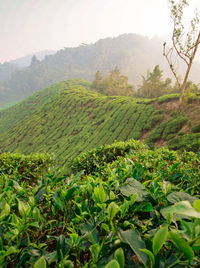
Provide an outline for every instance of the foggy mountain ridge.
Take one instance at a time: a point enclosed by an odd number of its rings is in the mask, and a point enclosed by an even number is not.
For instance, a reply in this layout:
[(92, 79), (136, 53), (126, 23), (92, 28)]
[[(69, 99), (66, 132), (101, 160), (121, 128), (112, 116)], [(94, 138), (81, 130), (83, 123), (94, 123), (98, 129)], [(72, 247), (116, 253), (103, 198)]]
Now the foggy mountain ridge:
[(44, 50), (46, 51), (41, 51), (24, 56), (13, 60), (4, 62), (5, 63), (0, 63), (0, 81), (2, 81), (10, 79), (11, 75), (12, 75), (16, 72), (26, 67), (30, 66), (31, 62), (33, 56), (36, 56), (37, 59), (41, 61), (45, 58), (45, 56), (53, 54), (57, 52), (53, 50)]
[[(130, 82), (136, 87), (142, 82), (141, 75), (147, 76), (146, 75), (148, 68), (151, 72), (156, 64), (160, 65), (160, 69), (164, 71), (162, 76), (173, 78), (169, 67), (165, 59), (162, 54), (163, 44), (163, 40), (157, 37), (152, 39), (136, 34), (124, 34), (117, 37), (101, 39), (93, 44), (83, 44), (78, 47), (65, 48), (58, 51), (53, 55), (47, 55), (43, 60), (31, 65), (12, 74), (9, 79), (0, 83), (0, 106), (23, 99), (44, 88), (54, 83), (71, 78), (83, 78), (92, 81), (97, 70), (104, 74), (118, 66), (123, 74), (128, 76)], [(190, 79), (199, 84), (200, 63), (196, 61), (191, 71)], [(181, 63), (179, 73), (183, 72), (184, 67)]]

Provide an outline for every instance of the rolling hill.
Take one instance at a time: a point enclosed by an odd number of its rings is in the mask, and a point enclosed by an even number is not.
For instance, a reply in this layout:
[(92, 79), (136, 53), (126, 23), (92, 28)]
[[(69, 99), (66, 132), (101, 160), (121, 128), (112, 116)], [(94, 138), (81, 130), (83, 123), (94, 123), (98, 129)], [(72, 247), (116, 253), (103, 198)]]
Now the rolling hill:
[(170, 95), (151, 100), (137, 99), (133, 97), (111, 96), (105, 96), (90, 90), (90, 81), (72, 79), (54, 85), (35, 94), (22, 102), (4, 110), (0, 111), (0, 151), (20, 152), (26, 154), (40, 152), (46, 152), (55, 154), (60, 166), (65, 166), (66, 173), (68, 171), (71, 159), (75, 157), (82, 152), (92, 149), (97, 146), (111, 143), (116, 140), (140, 139), (145, 141), (151, 146), (167, 145), (172, 149), (185, 149), (198, 151), (200, 146), (200, 115), (199, 98), (196, 97), (190, 100), (186, 110), (181, 114), (177, 111), (178, 95)]
[[(12, 74), (10, 78), (0, 83), (0, 107), (5, 106), (6, 104), (15, 102), (21, 100), (46, 87), (51, 85), (51, 84), (71, 78), (83, 78), (91, 81), (93, 78), (96, 71), (99, 70), (104, 74), (118, 66), (123, 74), (129, 77), (130, 82), (136, 86), (141, 83), (141, 74), (145, 75), (148, 69), (152, 70), (157, 63), (164, 72), (164, 77), (170, 77), (171, 75), (169, 68), (162, 54), (162, 47), (163, 41), (157, 38), (150, 39), (146, 37), (134, 34), (125, 34), (114, 38), (108, 38), (100, 40), (93, 44), (82, 45), (75, 48), (65, 48), (59, 51), (54, 55), (47, 56), (41, 61), (27, 67)], [(196, 82), (200, 82), (199, 77), (200, 67), (200, 63), (195, 63), (192, 70), (190, 78)], [(183, 70), (183, 66), (181, 65), (180, 74)]]

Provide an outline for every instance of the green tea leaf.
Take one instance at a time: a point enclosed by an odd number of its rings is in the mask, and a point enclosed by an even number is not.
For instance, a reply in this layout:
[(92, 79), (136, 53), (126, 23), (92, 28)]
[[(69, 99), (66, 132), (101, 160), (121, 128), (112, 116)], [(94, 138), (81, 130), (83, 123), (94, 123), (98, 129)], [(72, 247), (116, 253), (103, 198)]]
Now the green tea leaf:
[(6, 203), (4, 208), (5, 212), (5, 216), (8, 216), (10, 213), (10, 207), (8, 203)]
[(188, 216), (189, 217), (200, 218), (200, 212), (199, 212), (193, 207), (192, 206), (189, 201), (182, 201), (175, 204), (174, 205), (167, 208), (161, 210), (161, 214), (162, 213), (164, 217), (168, 214), (166, 213), (174, 213), (180, 215)]
[(119, 263), (115, 260), (114, 259), (110, 261), (105, 267), (106, 268), (120, 268), (120, 267)]
[(33, 268), (46, 268), (47, 267), (45, 258), (44, 257), (43, 255), (42, 257), (37, 260), (33, 266)]
[(111, 203), (110, 203), (107, 209), (108, 219), (110, 221), (113, 219), (118, 212), (119, 210), (119, 206), (117, 205), (113, 202)]
[(140, 234), (137, 230), (134, 230), (130, 229), (125, 231), (120, 230), (119, 235), (122, 241), (128, 244), (137, 256), (140, 261), (145, 265), (149, 264), (148, 263), (148, 259), (147, 255), (143, 252), (142, 253), (141, 249), (146, 249), (146, 247), (144, 241), (141, 239)]
[(65, 195), (65, 200), (68, 201), (72, 198), (73, 195), (76, 190), (76, 187), (71, 187), (73, 188), (68, 189)]
[(190, 201), (192, 204), (196, 199), (197, 201), (197, 198), (188, 194), (189, 193), (181, 192), (173, 192), (171, 193), (167, 196), (167, 200), (172, 203), (175, 204), (178, 202), (183, 201)]
[(194, 207), (196, 211), (200, 212), (200, 200), (196, 200), (195, 202), (194, 200), (193, 207)]
[(155, 258), (152, 252), (146, 249), (139, 249), (146, 254), (149, 258), (151, 265), (151, 267), (154, 267), (155, 262)]
[(116, 259), (120, 266), (120, 268), (124, 268), (125, 263), (125, 259), (123, 249), (122, 248), (118, 248), (115, 252), (114, 254), (114, 258)]
[(123, 195), (128, 197), (134, 194), (137, 194), (137, 202), (139, 202), (143, 201), (147, 198), (149, 194), (145, 189), (144, 187), (140, 182), (133, 178), (128, 178), (124, 184), (120, 187), (120, 190)]
[(97, 263), (99, 254), (101, 249), (101, 248), (98, 244), (94, 244), (90, 246), (90, 250), (92, 255), (92, 260), (93, 258), (94, 263)]
[(57, 207), (62, 211), (64, 210), (64, 206), (63, 203), (59, 197), (54, 197), (55, 205)]
[(168, 235), (168, 227), (166, 226), (167, 227), (163, 227), (159, 229), (156, 233), (153, 238), (153, 244), (152, 246), (154, 255), (157, 255), (160, 250), (167, 239)]
[(105, 200), (106, 196), (104, 189), (102, 185), (100, 185), (99, 190), (99, 199), (102, 204)]
[(26, 204), (20, 200), (18, 200), (18, 208), (19, 212), (22, 217), (26, 215), (27, 208), (28, 208)]
[(193, 260), (194, 256), (194, 252), (193, 250), (186, 241), (177, 234), (171, 231), (169, 233), (170, 237), (172, 240), (172, 241), (177, 248), (184, 253), (184, 254), (189, 260)]

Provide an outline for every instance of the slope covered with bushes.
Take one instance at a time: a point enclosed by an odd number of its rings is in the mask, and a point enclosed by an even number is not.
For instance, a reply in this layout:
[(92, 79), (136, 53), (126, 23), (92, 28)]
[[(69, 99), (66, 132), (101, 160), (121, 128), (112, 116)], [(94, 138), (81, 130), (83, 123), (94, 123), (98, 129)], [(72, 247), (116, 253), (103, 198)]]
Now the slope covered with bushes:
[[(38, 178), (32, 186), (26, 179), (20, 180), (20, 174), (11, 175), (3, 173), (0, 168), (0, 204), (1, 210), (0, 219), (0, 263), (1, 267), (104, 267), (108, 268), (113, 267), (119, 268), (128, 267), (199, 267), (200, 259), (200, 196), (200, 153), (185, 152), (181, 154), (165, 149), (157, 149), (153, 151), (138, 141), (131, 140), (125, 143), (121, 142), (107, 147), (100, 147), (74, 160), (74, 174), (69, 177), (56, 177), (52, 173)], [(80, 159), (84, 160), (83, 166), (79, 165)], [(11, 161), (9, 154), (7, 162)], [(87, 169), (86, 175), (82, 169)]]
[(70, 159), (75, 157), (82, 152), (89, 150), (99, 145), (110, 144), (116, 140), (120, 140), (125, 141), (131, 138), (144, 140), (151, 146), (158, 145), (169, 145), (171, 149), (185, 149), (198, 151), (200, 146), (200, 131), (198, 127), (200, 120), (199, 116), (200, 110), (198, 103), (192, 103), (187, 106), (187, 110), (181, 114), (170, 106), (177, 103), (177, 95), (164, 98), (163, 97), (153, 100), (143, 100), (131, 97), (115, 96), (105, 96), (87, 89), (90, 87), (90, 83), (84, 80), (75, 80), (61, 82), (34, 95), (21, 103), (4, 110), (0, 111), (0, 150), (3, 152), (19, 152), (27, 154), (31, 153), (42, 152), (54, 153), (58, 161), (58, 166), (63, 166), (68, 173), (70, 164)]

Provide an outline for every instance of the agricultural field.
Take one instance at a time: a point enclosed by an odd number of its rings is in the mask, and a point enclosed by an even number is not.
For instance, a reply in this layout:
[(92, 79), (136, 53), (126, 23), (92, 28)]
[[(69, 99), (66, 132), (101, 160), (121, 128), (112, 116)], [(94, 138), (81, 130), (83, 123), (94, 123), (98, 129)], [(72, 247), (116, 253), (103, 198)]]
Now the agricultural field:
[(183, 150), (198, 151), (200, 146), (200, 119), (199, 96), (190, 100), (186, 110), (181, 113), (176, 109), (170, 107), (177, 104), (178, 98), (177, 94), (164, 96), (159, 98), (150, 100), (124, 96), (105, 96), (91, 90), (91, 83), (80, 79), (72, 79), (54, 85), (47, 89), (43, 90), (22, 102), (4, 110), (0, 111), (0, 151), (5, 152), (17, 152), (26, 154), (47, 152), (55, 155), (57, 162), (55, 166), (59, 168), (63, 167), (64, 174), (69, 174), (71, 165), (70, 161), (81, 153), (101, 145), (113, 143), (115, 140), (120, 141), (125, 141), (129, 139), (139, 139), (146, 142), (152, 148), (155, 146), (169, 146), (170, 149)]

